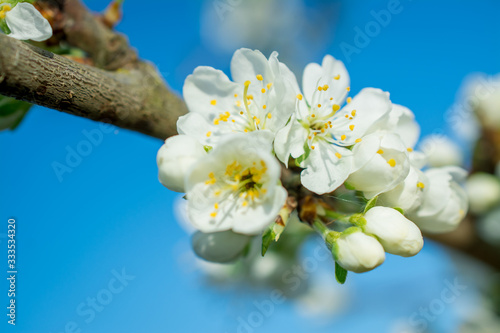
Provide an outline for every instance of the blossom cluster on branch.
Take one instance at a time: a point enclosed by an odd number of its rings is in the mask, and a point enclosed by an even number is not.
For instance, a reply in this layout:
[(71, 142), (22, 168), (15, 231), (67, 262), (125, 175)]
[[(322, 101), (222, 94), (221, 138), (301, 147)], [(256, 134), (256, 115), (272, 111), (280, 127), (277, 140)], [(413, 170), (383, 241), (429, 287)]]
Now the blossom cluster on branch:
[[(453, 230), (466, 215), (468, 199), (460, 185), (467, 173), (458, 167), (448, 167), (425, 169), (425, 155), (413, 149), (418, 139), (420, 130), (412, 112), (406, 107), (392, 103), (387, 92), (373, 88), (362, 89), (357, 95), (350, 97), (350, 77), (343, 63), (329, 55), (324, 57), (322, 64), (310, 63), (304, 71), (301, 89), (294, 75), (279, 59), (275, 51), (268, 59), (258, 50), (238, 49), (231, 60), (231, 81), (222, 71), (209, 67), (199, 67), (184, 81), (183, 94), (190, 112), (177, 121), (179, 135), (167, 139), (157, 155), (160, 182), (171, 190), (186, 193), (188, 216), (193, 226), (199, 230), (195, 250), (200, 256), (213, 261), (226, 261), (243, 253), (248, 239), (240, 235), (263, 236), (263, 255), (272, 240), (278, 240), (290, 215), (297, 209), (300, 220), (322, 235), (337, 264), (339, 275), (344, 271), (365, 272), (383, 264), (386, 252), (406, 257), (416, 255), (424, 245), (421, 230), (429, 232), (445, 232)], [(332, 204), (338, 191), (349, 192), (363, 204), (357, 211)], [(280, 172), (285, 166), (290, 174), (286, 182), (280, 180)], [(239, 246), (227, 247), (233, 237), (247, 240), (236, 242)], [(212, 252), (225, 248), (219, 259)], [(298, 202), (297, 208), (289, 203), (290, 196)], [(295, 173), (298, 186), (292, 185)], [(214, 237), (214, 233), (222, 233), (224, 237)]]

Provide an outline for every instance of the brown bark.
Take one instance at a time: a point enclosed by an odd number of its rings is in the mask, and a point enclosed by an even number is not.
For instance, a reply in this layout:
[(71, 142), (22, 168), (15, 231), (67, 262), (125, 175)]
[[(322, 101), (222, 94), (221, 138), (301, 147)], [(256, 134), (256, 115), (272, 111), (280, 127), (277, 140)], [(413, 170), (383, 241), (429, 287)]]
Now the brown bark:
[(87, 66), (1, 34), (0, 43), (2, 49), (0, 56), (0, 94), (86, 118), (111, 123), (120, 127), (136, 131), (162, 139), (176, 134), (176, 119), (187, 111), (185, 104), (175, 93), (171, 92), (153, 65), (138, 60), (135, 51), (129, 47), (125, 37), (114, 32), (103, 24), (98, 18), (86, 10), (78, 0), (66, 0), (63, 4), (52, 1), (39, 3), (49, 15), (54, 28), (54, 38), (48, 43), (53, 43), (62, 40), (87, 52), (95, 67)]

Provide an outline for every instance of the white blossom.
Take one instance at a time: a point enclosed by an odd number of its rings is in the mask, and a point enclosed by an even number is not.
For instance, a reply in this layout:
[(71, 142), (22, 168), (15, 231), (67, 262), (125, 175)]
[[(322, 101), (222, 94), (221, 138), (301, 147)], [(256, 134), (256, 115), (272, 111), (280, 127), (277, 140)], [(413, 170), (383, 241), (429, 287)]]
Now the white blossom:
[(376, 236), (386, 252), (406, 257), (414, 256), (423, 248), (423, 238), (420, 229), (411, 221), (395, 209), (377, 206), (370, 209), (364, 216), (366, 223), (363, 227), (364, 231)]
[(299, 93), (297, 97), (296, 110), (287, 126), (277, 133), (274, 146), (276, 154), (283, 163), (287, 164), (290, 156), (296, 159), (304, 170), (301, 174), (301, 181), (304, 186), (315, 193), (322, 194), (331, 192), (340, 186), (346, 179), (351, 171), (351, 153), (348, 147), (360, 142), (369, 128), (391, 110), (391, 103), (389, 99), (389, 94), (378, 89), (370, 88), (364, 89), (352, 99), (348, 97), (346, 106), (342, 107), (350, 89), (349, 85), (350, 79), (343, 63), (328, 55), (323, 58), (322, 65), (311, 63), (306, 66), (303, 77), (303, 87), (304, 95)]
[(157, 162), (159, 173), (158, 177), (160, 182), (169, 189), (176, 192), (185, 192), (185, 179), (188, 171), (197, 161), (197, 160), (206, 155), (206, 152), (203, 146), (194, 138), (184, 135), (179, 135), (168, 138), (165, 143), (159, 150), (157, 154)]
[(385, 253), (383, 248), (377, 239), (362, 232), (360, 228), (352, 227), (342, 233), (342, 234), (334, 243), (332, 249), (332, 253), (335, 260), (340, 266), (347, 270), (357, 273), (367, 272), (381, 265), (385, 260)]
[(12, 8), (10, 4), (0, 1), (0, 19), (4, 19), (8, 27), (11, 32), (8, 36), (16, 39), (23, 40), (44, 41), (51, 37), (53, 32), (50, 24), (32, 4), (24, 2), (19, 3)]
[(431, 167), (435, 168), (449, 166), (462, 166), (464, 158), (461, 149), (457, 144), (447, 137), (442, 135), (430, 135), (425, 137), (419, 145), (420, 149), (425, 155), (427, 164)]
[(239, 233), (252, 235), (260, 233), (275, 219), (286, 200), (287, 192), (279, 183), (280, 171), (280, 166), (278, 162), (271, 154), (271, 144), (268, 138), (263, 139), (260, 133), (248, 134), (239, 133), (228, 136), (220, 141), (219, 145), (211, 152), (196, 162), (187, 176), (186, 189), (188, 201), (188, 216), (195, 227), (203, 232), (211, 232), (229, 230)]
[(362, 141), (353, 148), (353, 164), (352, 173), (346, 181), (348, 186), (360, 191), (364, 192), (365, 197), (371, 198), (383, 192), (387, 192), (395, 187), (399, 184), (407, 177), (410, 170), (410, 162), (407, 148), (398, 135), (393, 133), (377, 132), (364, 137)]
[(234, 82), (229, 79), (222, 71), (209, 67), (204, 66), (196, 68), (193, 74), (186, 78), (183, 89), (184, 98), (190, 112), (186, 115), (179, 118), (177, 125), (179, 133), (189, 135), (196, 138), (205, 145), (215, 146), (220, 138), (225, 134), (237, 132), (268, 131), (274, 134), (285, 125), (294, 109), (296, 80), (294, 74), (283, 64), (278, 61), (276, 51), (268, 59), (259, 51), (254, 51), (242, 48), (236, 51), (231, 62), (231, 72)]
[(413, 212), (421, 205), (423, 200), (425, 187), (428, 182), (427, 178), (423, 172), (411, 165), (408, 175), (405, 180), (392, 189), (379, 195), (377, 202), (378, 205), (395, 208), (399, 208), (403, 210), (405, 214)]
[(429, 181), (428, 186), (425, 186), (423, 202), (419, 209), (407, 216), (417, 224), (422, 231), (433, 233), (440, 233), (453, 231), (464, 218), (468, 208), (468, 200), (466, 192), (458, 183), (464, 181), (467, 173), (465, 170), (457, 167), (444, 167), (442, 168), (435, 168), (427, 170), (425, 174)]

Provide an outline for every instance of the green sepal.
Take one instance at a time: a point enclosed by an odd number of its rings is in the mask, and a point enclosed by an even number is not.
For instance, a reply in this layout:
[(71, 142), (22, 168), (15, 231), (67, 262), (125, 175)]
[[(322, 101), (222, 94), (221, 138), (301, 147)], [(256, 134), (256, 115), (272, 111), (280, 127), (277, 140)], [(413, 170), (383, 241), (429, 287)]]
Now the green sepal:
[(378, 199), (378, 196), (376, 196), (374, 197), (368, 201), (366, 205), (363, 213), (366, 214), (371, 208), (375, 207)]
[(396, 207), (392, 208), (399, 212), (403, 215), (404, 215), (404, 210), (403, 209), (398, 207)]
[(343, 284), (346, 282), (348, 271), (342, 267), (336, 262), (335, 263), (335, 277), (337, 281), (339, 284)]

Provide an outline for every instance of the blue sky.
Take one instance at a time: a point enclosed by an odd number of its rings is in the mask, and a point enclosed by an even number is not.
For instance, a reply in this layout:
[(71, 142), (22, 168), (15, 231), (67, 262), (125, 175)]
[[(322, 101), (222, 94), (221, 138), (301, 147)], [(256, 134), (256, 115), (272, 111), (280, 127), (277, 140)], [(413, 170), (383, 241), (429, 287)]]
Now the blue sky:
[[(101, 129), (98, 123), (35, 106), (16, 132), (0, 132), (1, 213), (0, 248), (5, 249), (6, 220), (12, 216), (17, 222), (18, 294), (18, 320), (15, 329), (6, 323), (5, 313), (0, 313), (1, 332), (101, 332), (193, 332), (201, 329), (205, 332), (237, 332), (239, 317), (246, 317), (255, 310), (254, 301), (264, 301), (270, 291), (253, 292), (242, 290), (217, 291), (207, 287), (200, 272), (195, 270), (183, 259), (189, 251), (189, 235), (174, 221), (173, 200), (178, 196), (158, 184), (155, 158), (162, 141), (120, 129), (103, 134), (102, 140), (59, 180), (53, 168), (54, 162), (64, 163), (69, 153), (87, 140), (84, 133)], [(303, 67), (307, 61), (319, 61), (326, 52), (346, 62), (354, 92), (370, 85), (389, 91), (394, 102), (408, 106), (414, 111), (424, 134), (449, 130), (444, 113), (454, 102), (462, 80), (471, 72), (500, 73), (500, 22), (497, 17), (500, 5), (497, 1), (459, 1), (401, 0), (396, 14), (391, 15), (390, 22), (361, 47), (356, 46), (356, 27), (363, 30), (375, 20), (370, 11), (386, 10), (392, 1), (341, 1), (338, 14), (330, 23), (331, 37), (319, 47), (303, 50), (309, 57), (298, 64)], [(409, 260), (391, 256), (383, 266), (368, 274), (351, 275), (346, 286), (350, 299), (342, 314), (325, 323), (297, 316), (291, 302), (281, 303), (255, 332), (329, 332), (337, 330), (352, 332), (389, 332), (395, 320), (407, 322), (414, 313), (433, 302), (457, 273), (445, 250), (428, 242), (421, 254)], [(213, 2), (189, 1), (143, 1), (125, 0), (125, 17), (118, 29), (128, 35), (141, 57), (155, 63), (173, 89), (180, 92), (185, 77), (198, 65), (209, 65), (227, 71), (232, 53), (214, 52), (200, 36), (202, 10), (212, 10)], [(428, 324), (436, 332), (451, 332), (457, 326), (459, 316), (453, 303)], [(91, 310), (87, 300), (98, 297), (108, 303), (98, 310)], [(3, 280), (0, 284), (1, 308), (5, 310), (7, 283)], [(348, 44), (360, 50), (348, 59), (340, 46)], [(85, 1), (93, 10), (105, 8), (106, 1)], [(326, 1), (306, 1), (308, 8), (322, 6)], [(473, 294), (460, 297), (459, 302), (474, 302)]]

